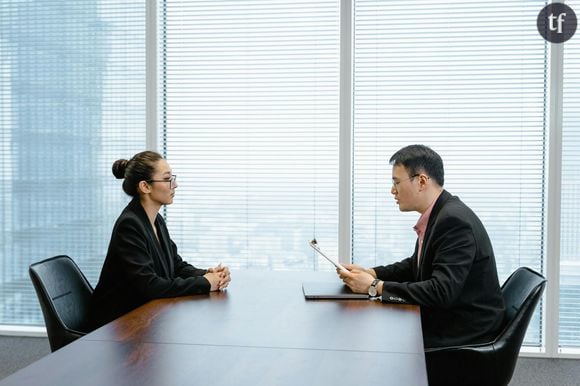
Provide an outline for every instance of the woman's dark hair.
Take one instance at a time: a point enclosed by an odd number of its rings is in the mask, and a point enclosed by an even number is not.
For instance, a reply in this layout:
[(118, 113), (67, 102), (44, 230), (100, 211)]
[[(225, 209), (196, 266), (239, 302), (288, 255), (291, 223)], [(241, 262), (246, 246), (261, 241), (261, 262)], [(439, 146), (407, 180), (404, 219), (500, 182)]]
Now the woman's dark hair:
[(120, 159), (114, 162), (112, 166), (113, 175), (118, 179), (124, 179), (122, 186), (125, 193), (133, 197), (139, 196), (138, 185), (140, 181), (150, 181), (155, 171), (156, 163), (163, 158), (159, 153), (152, 151), (144, 151), (133, 156), (130, 160)]
[(409, 145), (396, 152), (389, 160), (390, 164), (395, 166), (402, 165), (407, 171), (409, 176), (413, 176), (421, 172), (425, 173), (431, 178), (440, 186), (442, 187), (444, 183), (444, 168), (442, 159), (437, 153), (430, 148), (424, 145)]

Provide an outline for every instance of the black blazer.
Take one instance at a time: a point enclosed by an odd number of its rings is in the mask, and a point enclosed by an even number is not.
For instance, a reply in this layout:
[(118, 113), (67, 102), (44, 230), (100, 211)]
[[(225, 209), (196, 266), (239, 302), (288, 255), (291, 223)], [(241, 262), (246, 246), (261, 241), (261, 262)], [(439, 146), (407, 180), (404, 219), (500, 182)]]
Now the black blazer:
[(492, 340), (503, 326), (505, 307), (498, 280), (495, 258), (490, 240), (484, 226), (474, 212), (457, 197), (444, 190), (435, 203), (427, 225), (419, 267), (417, 261), (418, 243), (412, 256), (394, 264), (374, 268), (379, 279), (384, 280), (382, 297), (385, 302), (420, 304), (424, 343), (425, 347), (440, 347), (485, 342)]
[(96, 328), (155, 298), (172, 297), (210, 292), (210, 283), (203, 276), (207, 271), (202, 269), (198, 269), (182, 260), (177, 251), (177, 247), (170, 237), (164, 219), (158, 214), (155, 223), (159, 237), (159, 243), (147, 216), (138, 199), (133, 199), (123, 211), (115, 223), (107, 254), (99, 280), (91, 300), (90, 320), (92, 327)]

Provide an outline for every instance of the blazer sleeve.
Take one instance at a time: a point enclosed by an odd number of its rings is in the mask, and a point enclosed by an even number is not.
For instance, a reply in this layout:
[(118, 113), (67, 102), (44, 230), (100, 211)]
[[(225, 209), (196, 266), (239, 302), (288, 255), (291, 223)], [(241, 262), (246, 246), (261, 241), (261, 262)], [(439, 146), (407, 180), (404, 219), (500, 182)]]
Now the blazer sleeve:
[(413, 257), (409, 257), (401, 261), (389, 265), (373, 267), (378, 279), (385, 281), (404, 282), (408, 281), (412, 281), (414, 276), (414, 272), (412, 266)]
[[(205, 293), (210, 291), (210, 283), (203, 276), (175, 277), (167, 277), (158, 271), (160, 265), (155, 262), (157, 257), (152, 244), (147, 242), (146, 230), (137, 218), (127, 218), (118, 224), (114, 239), (114, 248), (126, 280), (139, 292), (143, 294), (145, 298), (150, 299)], [(180, 271), (184, 270), (182, 261), (180, 257)]]
[(176, 244), (171, 240), (170, 241), (171, 254), (174, 260), (174, 270), (175, 276), (183, 278), (202, 276), (206, 274), (208, 270), (198, 268), (184, 261), (183, 260), (178, 253)]
[[(410, 303), (428, 307), (434, 307), (442, 309), (449, 309), (459, 297), (468, 277), (475, 258), (476, 250), (476, 243), (472, 227), (469, 223), (458, 217), (444, 217), (438, 223), (425, 255), (426, 259), (432, 257), (432, 273), (426, 276), (426, 280), (400, 282), (384, 281), (382, 297), (384, 302)], [(430, 264), (426, 260), (425, 264)]]

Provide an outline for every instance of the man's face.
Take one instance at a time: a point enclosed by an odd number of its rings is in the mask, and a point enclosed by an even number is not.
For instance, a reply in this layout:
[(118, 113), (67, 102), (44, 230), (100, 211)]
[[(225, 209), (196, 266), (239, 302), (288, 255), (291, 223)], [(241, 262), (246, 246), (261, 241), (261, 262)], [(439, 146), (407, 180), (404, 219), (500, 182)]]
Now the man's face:
[(415, 211), (418, 203), (417, 198), (418, 191), (417, 187), (416, 178), (419, 175), (410, 176), (404, 166), (398, 165), (394, 165), (392, 169), (392, 180), (391, 195), (392, 193), (399, 207), (400, 211), (406, 212), (407, 211)]

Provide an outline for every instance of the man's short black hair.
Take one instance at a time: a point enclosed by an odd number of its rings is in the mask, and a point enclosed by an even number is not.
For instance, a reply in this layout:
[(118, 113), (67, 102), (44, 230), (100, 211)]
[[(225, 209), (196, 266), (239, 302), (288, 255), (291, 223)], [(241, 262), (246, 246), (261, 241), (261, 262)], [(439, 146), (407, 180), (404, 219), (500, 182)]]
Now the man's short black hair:
[(435, 181), (439, 186), (443, 186), (444, 182), (444, 171), (443, 162), (440, 156), (430, 148), (424, 145), (415, 144), (404, 147), (397, 151), (389, 160), (390, 164), (394, 166), (404, 166), (410, 177), (423, 172)]

